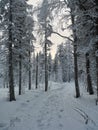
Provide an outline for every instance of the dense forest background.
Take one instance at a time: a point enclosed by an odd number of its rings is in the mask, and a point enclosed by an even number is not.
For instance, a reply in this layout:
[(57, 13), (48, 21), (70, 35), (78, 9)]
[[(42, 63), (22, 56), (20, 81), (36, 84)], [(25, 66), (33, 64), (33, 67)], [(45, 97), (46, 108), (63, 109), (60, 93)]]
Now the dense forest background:
[[(94, 92), (97, 96), (96, 102), (98, 102), (98, 1), (96, 0), (44, 0), (35, 7), (32, 1), (32, 5), (28, 4), (27, 0), (0, 0), (0, 87), (9, 88), (9, 100), (11, 101), (16, 100), (15, 95), (15, 87), (19, 87), (19, 95), (21, 95), (28, 86), (29, 91), (35, 83), (35, 89), (39, 88), (40, 84), (44, 84), (45, 91), (48, 91), (49, 85), (48, 86), (49, 81), (60, 82), (70, 82), (74, 80), (75, 82), (76, 98), (80, 97), (81, 94), (79, 84), (82, 83), (85, 87), (91, 96)], [(63, 39), (63, 42), (58, 44), (54, 58), (53, 56), (53, 50), (51, 50), (52, 46), (57, 44), (57, 39), (55, 38), (56, 43), (53, 42), (51, 38), (52, 35), (55, 35)], [(41, 50), (39, 52), (38, 49), (40, 45)]]

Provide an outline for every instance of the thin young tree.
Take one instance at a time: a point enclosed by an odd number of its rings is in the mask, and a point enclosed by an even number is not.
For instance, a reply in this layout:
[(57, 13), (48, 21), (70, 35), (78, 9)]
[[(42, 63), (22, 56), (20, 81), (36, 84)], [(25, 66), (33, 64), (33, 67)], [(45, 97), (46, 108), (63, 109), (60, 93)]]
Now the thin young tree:
[(36, 61), (36, 90), (38, 87), (38, 54), (37, 52)]

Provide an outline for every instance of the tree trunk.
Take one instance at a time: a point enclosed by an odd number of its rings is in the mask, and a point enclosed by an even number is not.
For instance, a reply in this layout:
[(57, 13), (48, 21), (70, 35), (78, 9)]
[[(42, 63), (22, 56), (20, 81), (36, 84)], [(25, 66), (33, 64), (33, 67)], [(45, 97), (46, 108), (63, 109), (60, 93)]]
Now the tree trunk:
[(19, 95), (21, 95), (22, 83), (22, 58), (20, 53), (19, 58)]
[[(48, 89), (48, 71), (47, 58), (47, 49), (46, 36), (45, 37), (45, 91), (49, 90)], [(46, 35), (46, 34), (45, 33), (45, 35)]]
[(29, 49), (29, 65), (30, 63), (29, 70), (29, 90), (31, 90), (31, 51)]
[(38, 55), (37, 53), (36, 62), (36, 90), (38, 87)]
[[(70, 65), (68, 60), (68, 64), (67, 75), (67, 82), (70, 82), (71, 78), (70, 77)], [(69, 57), (68, 58), (69, 60)]]
[(98, 99), (98, 57), (96, 57), (96, 71), (97, 83), (97, 101)]
[[(97, 83), (97, 101), (98, 99), (98, 40), (95, 45), (95, 53), (96, 53), (97, 51), (97, 55), (95, 54), (96, 58), (96, 71)], [(98, 37), (98, 16), (97, 15), (96, 24), (96, 37)], [(96, 15), (97, 13), (98, 15), (98, 5), (98, 0), (95, 0), (96, 6)]]
[(8, 47), (9, 51), (9, 92), (10, 98), (9, 99), (10, 101), (14, 101), (15, 99), (14, 85), (13, 71), (13, 58), (12, 45), (12, 0), (8, 1), (10, 2), (9, 5), (10, 5), (9, 10), (9, 23), (10, 21), (9, 26), (9, 49)]
[(80, 97), (80, 93), (78, 79), (78, 69), (77, 56), (77, 45), (74, 45), (74, 70), (75, 84), (76, 94), (76, 98)]
[(89, 53), (86, 53), (86, 68), (87, 80), (87, 89), (90, 95), (93, 94), (94, 94), (92, 84), (90, 73), (90, 64), (89, 57)]
[[(77, 42), (76, 29), (73, 29), (74, 41), (73, 45), (74, 43), (73, 48), (74, 46), (74, 70), (75, 84), (76, 94), (76, 98), (80, 97), (80, 92), (78, 80), (78, 69), (77, 56)], [(72, 13), (71, 12), (71, 19), (73, 28), (75, 24), (74, 19), (74, 15), (72, 14), (74, 12), (71, 10)]]

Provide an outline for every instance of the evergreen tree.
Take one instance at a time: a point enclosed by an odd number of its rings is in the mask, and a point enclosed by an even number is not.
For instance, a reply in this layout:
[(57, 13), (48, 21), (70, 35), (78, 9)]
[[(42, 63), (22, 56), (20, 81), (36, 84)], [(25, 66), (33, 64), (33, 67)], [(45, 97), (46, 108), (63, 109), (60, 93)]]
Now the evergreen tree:
[[(22, 65), (23, 63), (25, 67), (27, 63), (25, 62), (28, 61), (29, 63), (29, 60), (25, 60), (29, 58), (28, 50), (30, 49), (29, 44), (26, 40), (32, 37), (29, 37), (27, 38), (26, 32), (27, 34), (27, 29), (28, 27), (28, 30), (30, 25), (27, 27), (26, 22), (26, 18), (28, 14), (27, 13), (27, 5), (26, 0), (20, 0), (16, 1), (11, 0), (7, 1), (6, 0), (2, 0), (0, 1), (1, 11), (1, 20), (0, 24), (2, 27), (2, 32), (6, 31), (5, 35), (3, 32), (2, 34), (4, 38), (4, 43), (2, 39), (2, 41), (3, 47), (4, 45), (7, 51), (7, 55), (6, 58), (10, 60), (5, 60), (7, 61), (9, 65), (8, 66), (8, 70), (9, 76), (8, 74), (9, 80), (9, 85), (10, 97), (10, 101), (15, 100), (14, 89), (14, 85), (16, 77), (14, 80), (15, 72), (15, 70), (17, 70), (16, 64), (18, 65), (19, 62), (19, 95), (21, 94), (22, 82)], [(0, 28), (1, 30), (1, 26)], [(32, 24), (31, 25), (32, 27)]]
[(49, 90), (48, 89), (48, 56), (47, 58), (48, 52), (47, 53), (48, 49), (48, 45), (49, 46), (52, 44), (50, 40), (48, 40), (48, 37), (51, 36), (51, 31), (49, 31), (53, 28), (52, 27), (49, 23), (50, 23), (50, 17), (49, 19), (50, 14), (49, 16), (50, 12), (50, 8), (48, 0), (43, 0), (41, 9), (38, 16), (39, 21), (43, 31), (44, 37), (44, 49), (45, 63), (45, 91)]

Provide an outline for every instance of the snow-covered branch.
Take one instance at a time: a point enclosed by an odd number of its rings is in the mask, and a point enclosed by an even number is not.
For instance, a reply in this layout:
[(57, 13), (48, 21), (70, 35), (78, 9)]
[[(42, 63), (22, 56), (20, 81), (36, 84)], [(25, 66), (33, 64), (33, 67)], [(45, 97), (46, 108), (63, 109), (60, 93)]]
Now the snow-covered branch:
[(74, 41), (70, 38), (66, 36), (60, 34), (60, 33), (53, 31), (52, 33), (56, 34), (63, 38), (67, 39), (72, 42)]

